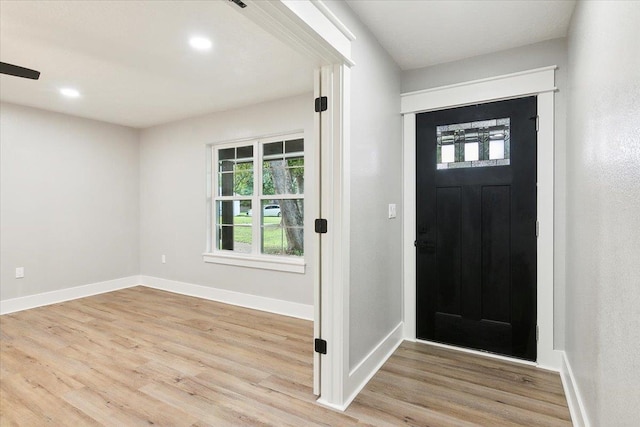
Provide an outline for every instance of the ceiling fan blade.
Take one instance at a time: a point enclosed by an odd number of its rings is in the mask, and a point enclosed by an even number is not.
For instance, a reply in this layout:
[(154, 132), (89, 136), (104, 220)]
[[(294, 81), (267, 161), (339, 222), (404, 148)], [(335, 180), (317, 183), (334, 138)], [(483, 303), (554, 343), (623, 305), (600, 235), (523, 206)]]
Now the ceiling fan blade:
[(40, 72), (35, 70), (30, 69), (14, 65), (2, 62), (0, 62), (0, 73), (20, 77), (36, 80), (38, 80), (40, 76)]

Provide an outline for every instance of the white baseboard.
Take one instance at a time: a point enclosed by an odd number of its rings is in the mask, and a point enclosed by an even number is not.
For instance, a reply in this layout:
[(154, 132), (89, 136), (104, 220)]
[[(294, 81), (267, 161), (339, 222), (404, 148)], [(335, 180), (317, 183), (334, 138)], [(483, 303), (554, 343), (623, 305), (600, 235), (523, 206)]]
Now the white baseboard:
[(118, 290), (135, 286), (141, 282), (139, 276), (130, 276), (122, 278), (63, 289), (1, 301), (0, 302), (0, 315), (6, 314), (38, 307), (67, 301)]
[(144, 286), (157, 289), (200, 298), (267, 312), (308, 320), (313, 320), (314, 310), (313, 305), (309, 305), (259, 296), (241, 293), (223, 289), (170, 280), (149, 276), (140, 276), (140, 283)]
[(357, 366), (350, 371), (346, 384), (345, 391), (345, 395), (348, 396), (344, 404), (337, 408), (343, 411), (347, 408), (360, 392), (394, 352), (403, 341), (403, 331), (404, 327), (403, 322), (400, 322)]
[(573, 425), (576, 427), (591, 427), (584, 404), (569, 361), (565, 352), (563, 350), (562, 355), (562, 367), (560, 372), (564, 390), (571, 416)]

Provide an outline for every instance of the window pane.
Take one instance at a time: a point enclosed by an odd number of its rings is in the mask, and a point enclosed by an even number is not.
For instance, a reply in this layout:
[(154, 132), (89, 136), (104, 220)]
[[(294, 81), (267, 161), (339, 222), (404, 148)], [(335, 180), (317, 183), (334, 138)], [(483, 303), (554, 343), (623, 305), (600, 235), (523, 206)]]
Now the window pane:
[(464, 160), (467, 161), (472, 161), (479, 160), (479, 145), (476, 141), (471, 143), (465, 143), (465, 151)]
[(272, 143), (268, 143), (263, 145), (263, 152), (264, 156), (278, 155), (283, 153), (283, 142), (276, 142)]
[(294, 140), (290, 140), (285, 142), (285, 153), (291, 153), (300, 152), (300, 153), (304, 152), (304, 140), (302, 139), (298, 139)]
[(240, 147), (237, 148), (237, 158), (240, 159), (245, 159), (252, 158), (253, 156), (253, 147), (251, 144), (250, 146), (246, 146)]
[(286, 194), (304, 194), (304, 162), (303, 157), (291, 157), (286, 160), (278, 159), (263, 161), (263, 195)]
[(220, 160), (219, 162), (219, 166), (218, 171), (221, 172), (232, 172), (234, 169), (235, 165), (235, 161), (233, 160)]
[(497, 166), (510, 165), (510, 118), (499, 118), (472, 122), (452, 124), (437, 126), (436, 132), (437, 148), (436, 146), (437, 169)]
[(219, 160), (231, 159), (235, 159), (235, 148), (230, 148), (226, 149), (223, 149), (218, 151), (218, 156)]
[(489, 159), (504, 159), (505, 152), (504, 149), (504, 140), (491, 140), (490, 142), (489, 155)]
[(216, 202), (216, 214), (217, 248), (219, 249), (243, 253), (251, 253), (252, 237), (251, 200), (236, 200), (234, 201), (220, 201)]
[(233, 196), (234, 179), (234, 175), (231, 171), (231, 173), (219, 173), (218, 188), (218, 194), (221, 196)]
[(304, 255), (304, 203), (303, 199), (282, 199), (273, 201), (262, 201), (262, 208), (261, 229), (262, 239), (262, 253), (267, 254), (274, 254), (300, 256)]
[[(220, 168), (218, 183), (218, 196), (253, 195), (253, 163), (250, 161), (235, 162), (226, 160), (220, 162)], [(231, 167), (227, 167), (230, 163)]]
[(234, 186), (233, 190), (235, 195), (242, 195), (244, 196), (253, 194), (253, 162), (245, 162), (236, 164), (235, 172), (234, 177)]
[(452, 143), (452, 145), (444, 145), (442, 146), (440, 163), (447, 163), (454, 162), (455, 160), (455, 147)]

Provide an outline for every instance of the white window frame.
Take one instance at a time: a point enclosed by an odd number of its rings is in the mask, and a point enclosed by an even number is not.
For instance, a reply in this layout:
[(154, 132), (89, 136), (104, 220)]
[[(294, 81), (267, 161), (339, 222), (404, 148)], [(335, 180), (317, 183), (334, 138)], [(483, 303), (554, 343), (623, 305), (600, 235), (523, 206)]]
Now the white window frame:
[[(264, 144), (275, 142), (299, 139), (304, 139), (304, 131), (295, 131), (280, 134), (207, 145), (207, 186), (208, 190), (207, 199), (208, 208), (207, 229), (207, 252), (203, 253), (203, 261), (211, 263), (304, 274), (306, 265), (304, 256), (276, 255), (267, 255), (260, 252), (262, 205), (263, 200), (284, 199), (304, 199), (304, 194), (286, 194), (262, 195), (263, 156), (262, 149)], [(252, 211), (259, 214), (252, 215), (252, 253), (242, 253), (219, 249), (217, 247), (215, 206), (218, 201), (226, 201), (245, 200), (250, 198), (252, 202)], [(253, 157), (254, 191), (252, 196), (218, 196), (218, 154), (220, 150), (249, 145), (253, 145)], [(306, 208), (304, 224), (307, 224)], [(307, 149), (306, 145), (303, 153), (306, 153)]]

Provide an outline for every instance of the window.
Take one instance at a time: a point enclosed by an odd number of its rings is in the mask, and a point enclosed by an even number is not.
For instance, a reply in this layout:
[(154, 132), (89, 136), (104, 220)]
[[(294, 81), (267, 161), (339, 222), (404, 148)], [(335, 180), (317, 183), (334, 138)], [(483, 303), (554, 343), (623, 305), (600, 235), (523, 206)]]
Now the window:
[(505, 166), (510, 164), (510, 118), (503, 118), (481, 121), (437, 126), (436, 130), (437, 136), (437, 169), (465, 168), (472, 167)]
[(300, 134), (274, 138), (265, 138), (229, 144), (211, 146), (211, 191), (210, 205), (209, 250), (205, 257), (205, 261), (272, 269), (304, 272), (304, 140)]

